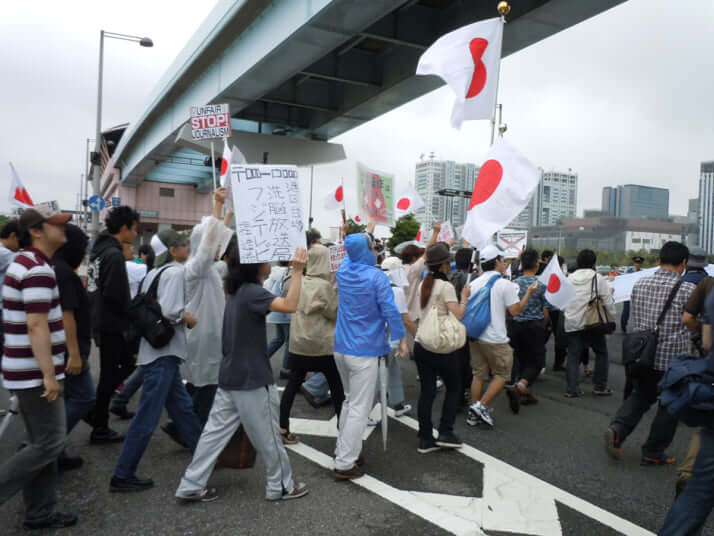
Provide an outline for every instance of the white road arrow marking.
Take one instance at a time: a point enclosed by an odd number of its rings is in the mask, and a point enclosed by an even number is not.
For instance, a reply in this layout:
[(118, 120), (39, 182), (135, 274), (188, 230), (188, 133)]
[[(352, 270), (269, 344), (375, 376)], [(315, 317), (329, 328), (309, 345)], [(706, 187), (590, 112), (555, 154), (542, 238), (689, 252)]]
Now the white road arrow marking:
[[(523, 533), (536, 536), (561, 536), (562, 532), (555, 500), (594, 520), (628, 536), (655, 536), (653, 533), (501, 461), (466, 444), (457, 452), (483, 464), (483, 498), (399, 490), (369, 475), (364, 476), (352, 482), (458, 536), (485, 536), (484, 530)], [(291, 418), (291, 429), (294, 433), (327, 437), (337, 437), (336, 416), (329, 421)], [(287, 447), (291, 450), (330, 470), (334, 467), (333, 458), (303, 443)], [(417, 431), (419, 422), (409, 417), (395, 417), (393, 410), (389, 409), (390, 417)], [(372, 418), (380, 416), (380, 407), (377, 403), (371, 414)], [(372, 433), (375, 427), (368, 427), (364, 439)]]

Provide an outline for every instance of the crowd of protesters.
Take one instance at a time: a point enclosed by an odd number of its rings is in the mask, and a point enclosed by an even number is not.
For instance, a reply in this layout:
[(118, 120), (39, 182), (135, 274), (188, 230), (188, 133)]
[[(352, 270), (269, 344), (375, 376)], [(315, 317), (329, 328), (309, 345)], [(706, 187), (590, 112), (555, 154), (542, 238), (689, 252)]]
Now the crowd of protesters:
[[(610, 283), (596, 271), (596, 254), (590, 249), (580, 251), (568, 277), (576, 296), (562, 311), (550, 304), (538, 276), (555, 254), (526, 249), (512, 262), (493, 244), (477, 251), (437, 241), (439, 223), (427, 245), (411, 244), (390, 258), (373, 235), (374, 226), (345, 237), (346, 258), (336, 273), (331, 272), (328, 250), (315, 234), (308, 234), (308, 250), (297, 249), (291, 263), (242, 264), (229, 212), (223, 216), (226, 191), (217, 189), (213, 211), (186, 236), (168, 228), (134, 252), (139, 216), (131, 207), (116, 207), (106, 215), (105, 229), (87, 253), (88, 237), (65, 216), (44, 206), (27, 210), (0, 230), (4, 386), (16, 395), (28, 438), (22, 449), (0, 465), (0, 505), (24, 489), (26, 530), (74, 526), (78, 516), (57, 511), (57, 472), (79, 468), (84, 460), (66, 451), (66, 438), (81, 419), (91, 424), (91, 444), (123, 443), (109, 486), (111, 492), (136, 492), (154, 487), (154, 481), (136, 471), (165, 408), (171, 420), (160, 429), (194, 454), (174, 494), (181, 502), (210, 502), (219, 495), (208, 483), (219, 459), (240, 426), (263, 461), (266, 474), (265, 499), (272, 501), (305, 497), (309, 488), (294, 476), (285, 447), (301, 441), (290, 429), (290, 413), (298, 391), (315, 407), (331, 401), (339, 423), (332, 474), (338, 481), (363, 477), (362, 441), (377, 397), (379, 359), (386, 359), (388, 378), (386, 398), (396, 418), (412, 411), (404, 392), (400, 359), (413, 357), (419, 383), (417, 453), (462, 447), (454, 428), (459, 408), (466, 408), (466, 425), (493, 427), (495, 402), (504, 391), (512, 413), (538, 403), (537, 384), (546, 366), (546, 342), (553, 335), (555, 352), (552, 370), (566, 372), (565, 398), (581, 398), (580, 369), (593, 376), (593, 396), (609, 396), (607, 335), (614, 330), (588, 325), (588, 311), (595, 297), (607, 319), (616, 317)], [(658, 330), (654, 369), (629, 375), (622, 405), (604, 433), (605, 452), (618, 461), (624, 443), (650, 407), (658, 402), (657, 384), (675, 357), (695, 351), (704, 357), (710, 353), (714, 279), (705, 273), (706, 254), (670, 241), (661, 248), (657, 271), (636, 281), (620, 322), (622, 330)], [(705, 428), (694, 436), (688, 457), (679, 469), (678, 496), (661, 534), (694, 534), (704, 522), (714, 500), (714, 433)], [(642, 466), (668, 465), (675, 461), (666, 451), (674, 438), (678, 420), (660, 405), (642, 450)], [(151, 300), (158, 304), (168, 337), (160, 348), (132, 332), (131, 309)], [(478, 337), (467, 337), (462, 322), (472, 296), (487, 291), (490, 319)], [(280, 400), (269, 358), (284, 346), (279, 375), (289, 381)], [(436, 435), (432, 423), (433, 400), (442, 384), (446, 391)], [(109, 427), (109, 413), (131, 421), (125, 437)], [(96, 388), (88, 366), (93, 341), (98, 348), (99, 366)], [(76, 272), (88, 253), (87, 288)], [(136, 414), (126, 407), (140, 388)], [(267, 324), (273, 324), (276, 337), (268, 342)], [(594, 371), (588, 367), (591, 349), (596, 357)], [(634, 257), (635, 270), (641, 269), (642, 258)]]

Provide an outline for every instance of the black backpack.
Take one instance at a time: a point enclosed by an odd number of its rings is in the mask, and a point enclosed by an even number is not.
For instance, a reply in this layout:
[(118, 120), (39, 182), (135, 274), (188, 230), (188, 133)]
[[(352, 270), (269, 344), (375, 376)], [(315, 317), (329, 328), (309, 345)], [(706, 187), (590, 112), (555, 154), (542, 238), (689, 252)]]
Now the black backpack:
[(160, 348), (165, 346), (169, 343), (175, 332), (174, 326), (163, 316), (160, 305), (157, 299), (158, 286), (161, 275), (169, 266), (160, 269), (146, 293), (139, 292), (132, 301), (128, 310), (130, 325), (129, 333), (127, 342), (133, 347), (138, 348), (139, 341), (143, 337), (155, 348)]

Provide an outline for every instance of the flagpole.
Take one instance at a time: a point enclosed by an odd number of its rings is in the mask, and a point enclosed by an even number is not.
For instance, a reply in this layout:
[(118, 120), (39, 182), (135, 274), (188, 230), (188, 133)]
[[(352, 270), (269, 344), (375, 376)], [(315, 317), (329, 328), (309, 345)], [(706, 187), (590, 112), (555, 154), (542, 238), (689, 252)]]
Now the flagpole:
[(214, 143), (213, 138), (210, 143), (211, 147), (211, 162), (213, 181), (213, 206), (215, 206), (215, 192), (217, 187), (216, 184), (215, 158)]
[[(510, 12), (511, 8), (510, 4), (506, 1), (500, 1), (497, 7), (498, 11), (501, 16), (501, 21), (505, 28), (506, 21), (505, 16)], [(501, 105), (497, 103), (494, 108), (491, 124), (491, 147), (493, 144), (495, 139), (496, 117), (497, 111)], [(499, 67), (499, 76), (496, 83), (496, 104), (498, 101), (498, 93), (500, 82), (500, 65)], [(503, 30), (502, 32), (499, 56), (499, 62), (502, 58), (503, 42)]]
[(310, 189), (309, 206), (309, 210), (308, 227), (310, 228), (312, 227), (313, 219), (312, 212), (313, 214), (313, 187), (314, 167), (312, 164), (310, 167)]

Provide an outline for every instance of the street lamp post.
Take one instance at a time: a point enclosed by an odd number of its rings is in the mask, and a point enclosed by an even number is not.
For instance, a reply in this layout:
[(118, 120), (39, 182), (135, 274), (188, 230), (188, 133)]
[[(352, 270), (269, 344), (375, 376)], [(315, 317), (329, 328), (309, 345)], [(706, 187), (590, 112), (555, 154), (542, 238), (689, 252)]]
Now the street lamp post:
[[(104, 37), (137, 42), (144, 47), (153, 47), (153, 41), (147, 37), (141, 37), (111, 32), (100, 30), (100, 36), (99, 55), (98, 78), (97, 108), (96, 125), (95, 148), (92, 158), (93, 172), (92, 179), (94, 195), (101, 195), (100, 175), (101, 171), (101, 125), (102, 103), (103, 69), (103, 61)], [(92, 211), (92, 235), (95, 241), (99, 231), (99, 211)]]

